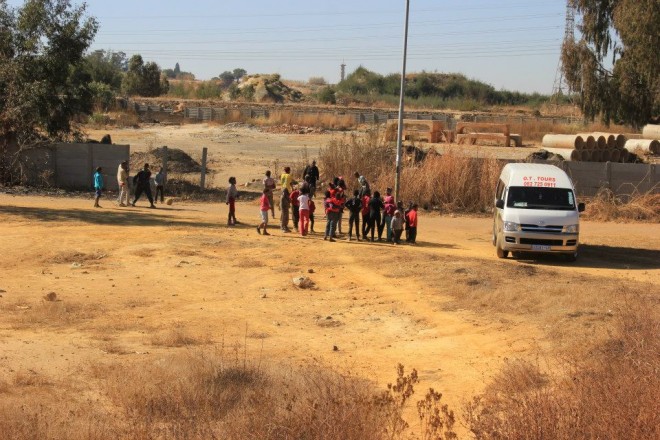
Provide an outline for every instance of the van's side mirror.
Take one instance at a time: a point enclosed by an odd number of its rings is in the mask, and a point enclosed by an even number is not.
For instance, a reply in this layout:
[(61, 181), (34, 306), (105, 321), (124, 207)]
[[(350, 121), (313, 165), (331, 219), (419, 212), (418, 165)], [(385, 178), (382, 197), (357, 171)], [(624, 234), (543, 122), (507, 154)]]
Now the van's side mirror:
[(579, 203), (578, 206), (578, 212), (584, 212), (586, 207), (585, 208), (585, 203)]
[(496, 208), (501, 209), (505, 208), (504, 207), (504, 200), (500, 199), (498, 199), (495, 204)]

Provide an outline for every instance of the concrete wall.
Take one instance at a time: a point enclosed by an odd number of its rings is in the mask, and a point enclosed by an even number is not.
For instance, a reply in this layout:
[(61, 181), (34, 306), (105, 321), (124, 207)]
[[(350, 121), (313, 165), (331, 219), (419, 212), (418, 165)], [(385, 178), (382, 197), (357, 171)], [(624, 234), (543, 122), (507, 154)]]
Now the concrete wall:
[[(583, 162), (562, 162), (559, 166), (572, 178), (578, 195), (590, 197), (596, 195), (601, 188), (608, 188), (617, 195), (622, 196), (630, 195), (635, 192), (644, 193), (649, 192), (660, 193), (660, 167), (654, 164), (624, 164), (607, 162), (603, 163)], [(540, 161), (537, 163), (553, 163)]]
[(89, 144), (71, 144), (61, 143), (55, 145), (55, 182), (58, 187), (84, 189), (91, 188), (93, 184), (93, 177), (96, 167), (102, 167), (106, 189), (117, 190), (118, 186), (116, 176), (118, 167), (121, 162), (129, 160), (130, 152), (130, 145)]

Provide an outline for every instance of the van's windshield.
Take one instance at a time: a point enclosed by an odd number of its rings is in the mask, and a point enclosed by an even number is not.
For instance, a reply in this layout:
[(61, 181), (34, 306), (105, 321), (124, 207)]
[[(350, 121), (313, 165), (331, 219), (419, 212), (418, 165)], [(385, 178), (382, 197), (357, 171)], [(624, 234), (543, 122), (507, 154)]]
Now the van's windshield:
[(575, 210), (575, 201), (573, 191), (569, 189), (561, 188), (527, 187), (510, 187), (508, 191), (507, 203), (507, 207), (525, 209), (571, 210)]

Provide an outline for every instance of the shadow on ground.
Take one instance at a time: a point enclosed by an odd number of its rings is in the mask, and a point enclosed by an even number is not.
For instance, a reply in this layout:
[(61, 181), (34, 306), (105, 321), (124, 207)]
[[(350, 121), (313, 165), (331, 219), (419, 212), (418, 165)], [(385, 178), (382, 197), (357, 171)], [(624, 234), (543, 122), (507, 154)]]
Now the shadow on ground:
[(147, 210), (128, 208), (124, 210), (98, 209), (94, 210), (82, 209), (61, 209), (7, 206), (0, 206), (0, 215), (4, 214), (37, 221), (50, 222), (80, 222), (93, 224), (119, 226), (179, 226), (209, 228), (221, 226), (217, 223), (201, 222), (191, 218), (174, 218), (160, 213), (168, 210)]
[(641, 270), (660, 269), (660, 251), (656, 250), (598, 245), (581, 244), (579, 251), (580, 255), (576, 262), (567, 262), (561, 255), (546, 255), (524, 254), (517, 260), (553, 266), (569, 266), (589, 268), (617, 269), (628, 270)]

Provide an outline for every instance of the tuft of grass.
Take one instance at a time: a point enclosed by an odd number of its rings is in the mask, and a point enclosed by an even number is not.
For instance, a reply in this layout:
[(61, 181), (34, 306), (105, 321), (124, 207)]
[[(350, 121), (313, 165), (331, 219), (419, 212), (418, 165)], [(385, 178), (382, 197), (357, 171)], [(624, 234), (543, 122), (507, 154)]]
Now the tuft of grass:
[(88, 321), (100, 315), (105, 309), (101, 304), (88, 304), (68, 301), (42, 301), (38, 303), (23, 303), (14, 305), (14, 307), (5, 307), (5, 310), (12, 312), (11, 319), (12, 327), (17, 329), (41, 327), (58, 327), (74, 325), (84, 321)]
[(151, 344), (156, 346), (171, 347), (179, 347), (200, 345), (207, 344), (211, 342), (208, 337), (202, 337), (192, 334), (180, 323), (176, 323), (169, 329), (151, 337)]

